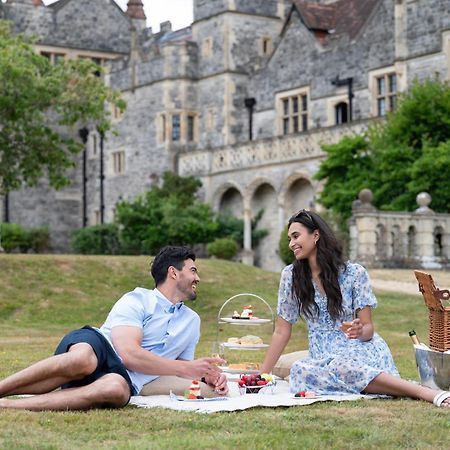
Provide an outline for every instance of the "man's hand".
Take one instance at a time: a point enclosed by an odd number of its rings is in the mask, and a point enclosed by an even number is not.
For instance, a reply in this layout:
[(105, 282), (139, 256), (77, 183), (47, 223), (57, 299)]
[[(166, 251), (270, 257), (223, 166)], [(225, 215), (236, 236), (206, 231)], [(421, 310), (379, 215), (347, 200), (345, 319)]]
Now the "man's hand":
[(224, 373), (220, 373), (218, 377), (212, 375), (205, 377), (205, 380), (207, 384), (214, 387), (215, 392), (216, 392), (220, 395), (225, 395), (228, 393), (229, 389), (227, 383), (227, 379)]
[(222, 371), (217, 367), (218, 364), (222, 364), (225, 362), (221, 358), (205, 357), (190, 361), (184, 361), (184, 368), (182, 376), (186, 378), (198, 379), (199, 380), (203, 377), (208, 380), (210, 376), (212, 380), (218, 378)]

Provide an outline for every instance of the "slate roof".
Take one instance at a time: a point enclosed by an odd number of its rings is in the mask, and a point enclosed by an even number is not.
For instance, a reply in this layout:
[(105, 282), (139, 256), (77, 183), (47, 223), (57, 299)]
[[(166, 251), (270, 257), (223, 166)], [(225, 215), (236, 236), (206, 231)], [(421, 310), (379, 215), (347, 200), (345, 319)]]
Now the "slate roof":
[(371, 14), (375, 7), (382, 0), (337, 0), (333, 3), (327, 4), (319, 4), (302, 0), (292, 0), (293, 4), (293, 8), (297, 11), (306, 27), (314, 32), (325, 32), (337, 34), (346, 34), (351, 38), (355, 38)]

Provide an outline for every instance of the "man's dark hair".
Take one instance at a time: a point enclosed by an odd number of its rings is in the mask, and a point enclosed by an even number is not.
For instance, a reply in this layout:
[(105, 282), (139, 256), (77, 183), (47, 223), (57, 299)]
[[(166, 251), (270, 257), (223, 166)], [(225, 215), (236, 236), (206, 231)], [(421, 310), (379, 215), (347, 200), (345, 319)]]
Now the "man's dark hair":
[(178, 270), (182, 270), (185, 260), (190, 259), (195, 260), (195, 255), (189, 247), (185, 246), (166, 246), (161, 248), (151, 264), (151, 274), (154, 279), (156, 287), (157, 286), (166, 280), (169, 266), (173, 266)]

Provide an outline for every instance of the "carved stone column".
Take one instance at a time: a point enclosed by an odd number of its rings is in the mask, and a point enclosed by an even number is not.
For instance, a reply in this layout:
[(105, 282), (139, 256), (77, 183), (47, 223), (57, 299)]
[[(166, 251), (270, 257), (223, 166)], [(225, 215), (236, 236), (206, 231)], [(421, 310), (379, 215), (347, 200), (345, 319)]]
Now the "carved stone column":
[(253, 265), (254, 263), (254, 253), (252, 249), (251, 222), (252, 215), (250, 206), (245, 203), (247, 203), (244, 199), (244, 247), (242, 255), (242, 261), (244, 264)]

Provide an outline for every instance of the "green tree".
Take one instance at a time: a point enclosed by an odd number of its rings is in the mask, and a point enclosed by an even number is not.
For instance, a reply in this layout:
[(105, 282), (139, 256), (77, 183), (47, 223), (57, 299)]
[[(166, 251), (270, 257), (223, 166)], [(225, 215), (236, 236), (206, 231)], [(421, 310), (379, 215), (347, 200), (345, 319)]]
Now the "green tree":
[(117, 205), (117, 221), (121, 230), (121, 237), (124, 251), (128, 253), (137, 253), (154, 254), (162, 245), (177, 244), (191, 245), (210, 242), (216, 237), (218, 225), (209, 206), (199, 201), (196, 197), (197, 191), (201, 185), (200, 181), (192, 177), (180, 177), (168, 172), (164, 174), (162, 187), (155, 186), (149, 191), (130, 202), (122, 202)]
[(287, 234), (287, 229), (283, 229), (280, 234), (279, 240), (278, 243), (278, 252), (281, 259), (286, 265), (291, 264), (295, 259), (293, 252), (290, 250), (289, 246), (289, 242)]
[(227, 237), (223, 238), (219, 238), (208, 244), (207, 247), (208, 254), (216, 257), (221, 259), (230, 260), (235, 257), (238, 252), (239, 248), (238, 244), (234, 239)]
[[(218, 224), (218, 230), (217, 235), (219, 238), (228, 237), (236, 241), (240, 248), (242, 248), (244, 244), (244, 220), (237, 218), (227, 211), (218, 215), (216, 219)], [(257, 247), (261, 240), (269, 234), (268, 229), (261, 229), (257, 227), (264, 213), (264, 209), (260, 209), (251, 221), (251, 240), (253, 248)]]
[(327, 208), (340, 213), (346, 217), (350, 217), (352, 203), (357, 197), (360, 190), (366, 187), (370, 184), (370, 170), (373, 165), (372, 158), (369, 152), (369, 142), (365, 135), (359, 136), (345, 137), (339, 142), (335, 144), (321, 146), (327, 154), (327, 158), (323, 160), (315, 177), (319, 179), (327, 179), (319, 198), (320, 203)]
[(328, 157), (323, 160), (315, 178), (325, 181), (323, 190), (319, 197), (319, 202), (344, 218), (351, 216), (351, 206), (359, 191), (364, 188), (370, 188), (374, 195), (374, 205), (383, 210), (403, 210), (410, 211), (417, 208), (415, 198), (420, 191), (426, 190), (433, 197), (432, 208), (438, 212), (450, 212), (450, 190), (446, 189), (448, 185), (445, 175), (449, 162), (450, 130), (450, 86), (437, 80), (414, 81), (409, 91), (400, 96), (397, 109), (388, 115), (384, 121), (373, 124), (364, 136), (346, 137), (336, 144), (322, 146)]
[[(149, 191), (130, 202), (125, 201), (118, 204), (116, 210), (116, 220), (119, 226), (122, 248), (125, 253), (138, 254), (154, 254), (161, 246), (185, 244), (190, 246), (208, 243), (217, 238), (232, 238), (239, 247), (243, 247), (243, 220), (227, 214), (214, 215), (209, 205), (198, 200), (197, 192), (201, 185), (201, 181), (193, 177), (181, 177), (167, 171), (163, 177), (163, 183), (161, 187), (155, 186)], [(252, 242), (254, 246), (269, 233), (264, 229), (257, 229), (258, 224), (265, 210), (260, 210), (252, 221)]]
[(412, 192), (420, 192), (425, 191), (432, 194), (432, 206), (434, 210), (444, 212), (449, 212), (450, 199), (449, 192), (450, 144), (450, 139), (435, 146), (425, 144), (421, 158), (414, 162), (411, 168), (411, 180), (408, 185), (408, 190)]
[(20, 188), (24, 184), (34, 186), (43, 175), (47, 176), (51, 186), (59, 188), (69, 183), (65, 171), (74, 165), (74, 155), (83, 148), (74, 130), (86, 124), (96, 125), (101, 131), (106, 131), (110, 128), (109, 114), (104, 104), (108, 101), (123, 110), (125, 106), (118, 93), (105, 86), (101, 77), (96, 76), (99, 70), (98, 66), (87, 60), (66, 60), (52, 66), (48, 59), (36, 53), (31, 39), (22, 35), (12, 35), (8, 23), (0, 20), (0, 195)]

